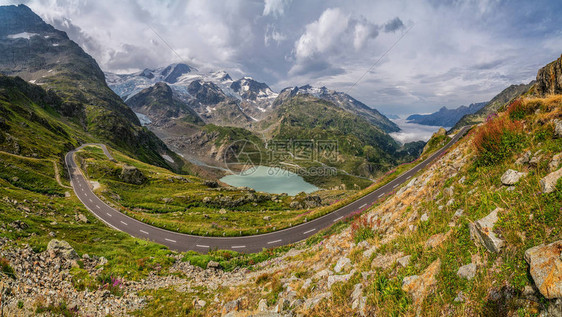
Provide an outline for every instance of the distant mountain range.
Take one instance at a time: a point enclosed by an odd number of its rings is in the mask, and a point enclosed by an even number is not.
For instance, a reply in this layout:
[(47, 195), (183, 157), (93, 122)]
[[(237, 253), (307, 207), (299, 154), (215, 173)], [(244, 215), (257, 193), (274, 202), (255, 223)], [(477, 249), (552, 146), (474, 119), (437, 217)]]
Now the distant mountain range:
[[(193, 162), (202, 162), (209, 165), (220, 165), (228, 145), (239, 138), (246, 138), (265, 150), (267, 142), (275, 140), (328, 140), (337, 139), (341, 156), (336, 163), (330, 163), (352, 174), (370, 177), (391, 166), (408, 159), (413, 159), (421, 151), (423, 144), (409, 144), (406, 151), (387, 133), (399, 131), (398, 126), (376, 110), (369, 107), (349, 95), (322, 87), (303, 86), (286, 88), (277, 94), (268, 85), (246, 76), (234, 81), (229, 74), (223, 71), (203, 73), (185, 64), (173, 64), (166, 67), (145, 70), (131, 74), (120, 74), (106, 73), (108, 84), (138, 115), (149, 119), (148, 127), (170, 147)], [(369, 159), (365, 157), (365, 147), (372, 148)]]
[(465, 125), (469, 125), (484, 122), (487, 117), (491, 114), (497, 113), (501, 109), (512, 100), (518, 97), (527, 92), (532, 88), (536, 81), (531, 81), (530, 83), (526, 84), (511, 85), (505, 89), (488, 102), (486, 106), (472, 114), (468, 114), (463, 117), (457, 122), (453, 128), (454, 129), (458, 128)]
[(417, 114), (411, 115), (407, 118), (408, 122), (432, 126), (452, 127), (465, 115), (474, 113), (486, 106), (487, 102), (482, 102), (478, 103), (473, 103), (468, 106), (461, 106), (455, 109), (449, 109), (446, 107), (442, 107), (439, 111), (429, 114)]

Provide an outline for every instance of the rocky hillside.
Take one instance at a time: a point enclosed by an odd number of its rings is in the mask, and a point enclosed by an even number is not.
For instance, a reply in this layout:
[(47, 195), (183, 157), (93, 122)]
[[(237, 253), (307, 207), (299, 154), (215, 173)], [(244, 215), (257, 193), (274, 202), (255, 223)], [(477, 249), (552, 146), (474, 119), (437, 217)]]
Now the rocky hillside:
[[(560, 284), (561, 246), (562, 170), (560, 158), (562, 154), (562, 96), (546, 98), (528, 97), (492, 121), (477, 127), (434, 164), (414, 177), (392, 195), (358, 215), (293, 247), (258, 255), (248, 262), (243, 257), (234, 266), (232, 261), (239, 256), (227, 251), (215, 251), (208, 255), (160, 253), (150, 259), (143, 259), (140, 250), (130, 257), (139, 270), (121, 270), (113, 263), (122, 263), (118, 257), (108, 257), (106, 251), (90, 248), (87, 255), (82, 244), (52, 241), (37, 251), (25, 246), (14, 246), (11, 241), (2, 240), (5, 272), (10, 291), (5, 311), (15, 314), (27, 314), (37, 310), (52, 312), (63, 309), (80, 314), (110, 314), (118, 316), (134, 312), (148, 316), (184, 314), (219, 316), (278, 315), (287, 316), (300, 315), (331, 316), (414, 315), (493, 316), (530, 315), (559, 316), (562, 311), (562, 289)], [(497, 132), (497, 124), (505, 128), (498, 130), (513, 135), (518, 146), (511, 146), (513, 139), (505, 138), (507, 152), (491, 161), (486, 159), (490, 153), (484, 145), (490, 131)], [(10, 228), (24, 236), (30, 229), (20, 222), (13, 222)], [(39, 300), (35, 294), (45, 289), (57, 289), (59, 293), (45, 295)], [(9, 208), (25, 209), (28, 204), (8, 202)], [(39, 212), (31, 208), (29, 215)], [(104, 240), (111, 246), (113, 240)]]
[(62, 31), (57, 30), (43, 21), (25, 5), (17, 6), (0, 6), (0, 73), (11, 76), (18, 76), (31, 83), (40, 85), (46, 90), (50, 90), (60, 98), (61, 102), (55, 104), (55, 110), (64, 117), (80, 125), (82, 129), (97, 138), (120, 148), (146, 161), (164, 166), (169, 166), (160, 154), (173, 155), (161, 141), (147, 130), (141, 127), (138, 119), (128, 106), (106, 85), (103, 73), (93, 58), (87, 54)]
[(307, 85), (306, 86), (285, 88), (281, 92), (273, 105), (274, 107), (281, 104), (297, 95), (310, 96), (331, 102), (349, 113), (359, 116), (368, 121), (375, 126), (386, 132), (396, 132), (400, 130), (397, 125), (375, 109), (371, 108), (347, 94), (328, 89), (325, 87), (318, 88)]
[(454, 126), (454, 129), (457, 129), (463, 126), (468, 125), (476, 124), (484, 122), (488, 117), (490, 115), (494, 114), (499, 111), (511, 101), (516, 98), (526, 93), (533, 87), (534, 81), (527, 84), (511, 85), (505, 89), (489, 101), (486, 106), (475, 112), (475, 113), (466, 115), (459, 120)]
[(488, 102), (482, 102), (480, 103), (474, 103), (467, 106), (462, 106), (455, 109), (450, 109), (443, 107), (438, 111), (431, 114), (424, 115), (418, 114), (411, 115), (407, 118), (408, 122), (416, 123), (424, 125), (434, 126), (449, 127), (453, 127), (463, 116), (474, 113), (486, 106)]
[(146, 115), (154, 124), (161, 125), (166, 122), (175, 119), (181, 118), (182, 121), (198, 125), (205, 124), (199, 116), (191, 107), (184, 102), (176, 98), (173, 93), (171, 88), (163, 82), (159, 82), (153, 86), (143, 90), (126, 101), (133, 111)]

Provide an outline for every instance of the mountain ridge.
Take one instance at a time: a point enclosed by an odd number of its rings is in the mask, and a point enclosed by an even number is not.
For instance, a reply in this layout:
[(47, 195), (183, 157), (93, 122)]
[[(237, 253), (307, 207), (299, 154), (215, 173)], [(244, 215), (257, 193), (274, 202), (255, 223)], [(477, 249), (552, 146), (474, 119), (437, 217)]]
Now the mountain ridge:
[(465, 115), (474, 113), (486, 106), (487, 102), (481, 102), (479, 103), (473, 103), (468, 106), (461, 106), (457, 108), (451, 109), (446, 108), (448, 107), (442, 107), (436, 112), (429, 114), (415, 114), (408, 116), (406, 120), (410, 123), (415, 123), (425, 125), (433, 126), (452, 127)]

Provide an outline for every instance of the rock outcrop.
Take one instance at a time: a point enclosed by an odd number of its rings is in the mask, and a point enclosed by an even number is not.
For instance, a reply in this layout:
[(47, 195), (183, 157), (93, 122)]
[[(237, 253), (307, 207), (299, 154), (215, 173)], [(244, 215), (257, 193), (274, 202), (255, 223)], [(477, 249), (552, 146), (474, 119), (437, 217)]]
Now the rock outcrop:
[(540, 180), (541, 191), (544, 193), (550, 193), (554, 191), (556, 187), (558, 181), (562, 176), (562, 169), (553, 172), (549, 174)]
[(502, 184), (508, 186), (510, 186), (516, 184), (523, 176), (527, 175), (527, 173), (515, 171), (516, 170), (509, 169), (502, 175), (501, 180)]
[(122, 169), (122, 171), (120, 175), (120, 179), (124, 182), (132, 184), (140, 185), (147, 181), (147, 179), (145, 175), (137, 168), (133, 166), (125, 165), (124, 165)]
[(402, 290), (412, 295), (414, 307), (415, 306), (419, 307), (430, 292), (432, 287), (437, 283), (436, 277), (440, 270), (441, 264), (440, 259), (437, 259), (427, 268), (422, 275), (417, 275), (409, 276), (404, 278), (402, 286)]
[(550, 63), (539, 70), (537, 74), (536, 81), (536, 91), (538, 95), (543, 96), (551, 94), (562, 94), (562, 56), (558, 59)]
[(537, 287), (543, 296), (548, 299), (562, 298), (562, 239), (553, 243), (546, 245), (543, 244), (526, 250), (525, 254), (525, 258), (530, 267), (530, 273)]
[(472, 239), (479, 242), (489, 251), (495, 253), (499, 253), (504, 244), (504, 241), (496, 236), (497, 235), (493, 232), (493, 228), (498, 219), (497, 213), (503, 209), (497, 208), (485, 217), (473, 223), (469, 224), (470, 234)]
[(80, 259), (78, 255), (75, 251), (70, 245), (69, 243), (63, 240), (59, 240), (53, 239), (48, 243), (47, 250), (51, 258), (62, 257), (68, 260), (75, 260)]

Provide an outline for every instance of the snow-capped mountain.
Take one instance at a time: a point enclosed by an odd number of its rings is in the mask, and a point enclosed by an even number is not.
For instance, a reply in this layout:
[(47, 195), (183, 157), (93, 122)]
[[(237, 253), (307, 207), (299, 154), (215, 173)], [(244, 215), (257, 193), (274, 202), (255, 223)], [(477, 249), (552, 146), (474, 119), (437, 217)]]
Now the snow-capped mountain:
[[(240, 118), (240, 122), (230, 122), (231, 125), (244, 126), (250, 122), (261, 119), (278, 95), (266, 84), (247, 77), (234, 81), (226, 71), (208, 72), (199, 72), (196, 68), (180, 63), (154, 69), (146, 69), (142, 71), (130, 74), (123, 74), (105, 73), (108, 86), (126, 101), (145, 89), (151, 87), (160, 82), (165, 82), (172, 90), (178, 99), (192, 106), (195, 111), (208, 123), (217, 123), (229, 122), (225, 119)], [(244, 119), (249, 117), (249, 122)], [(238, 115), (234, 113), (242, 112)]]

